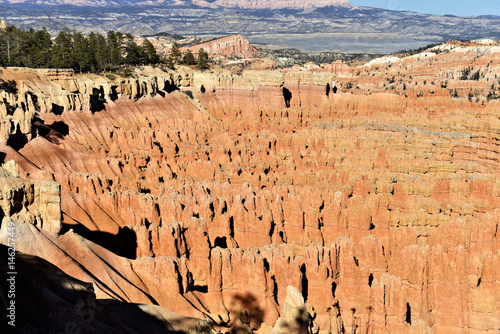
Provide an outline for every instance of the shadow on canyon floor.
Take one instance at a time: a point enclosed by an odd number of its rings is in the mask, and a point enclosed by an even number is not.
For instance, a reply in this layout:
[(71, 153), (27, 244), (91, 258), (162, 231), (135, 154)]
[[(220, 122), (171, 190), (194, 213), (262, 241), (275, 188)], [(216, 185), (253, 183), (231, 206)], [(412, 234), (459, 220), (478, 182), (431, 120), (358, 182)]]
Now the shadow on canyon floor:
[(117, 255), (131, 259), (136, 259), (137, 255), (137, 237), (135, 231), (127, 227), (120, 228), (118, 234), (115, 235), (110, 233), (99, 231), (92, 231), (81, 224), (76, 225), (74, 224), (67, 224), (63, 223), (62, 225), (61, 234), (65, 234), (72, 229), (77, 234), (88, 240), (89, 240), (103, 247)]
[(62, 139), (69, 134), (69, 126), (62, 121), (56, 121), (49, 125), (45, 124), (45, 121), (36, 116), (33, 121), (34, 128), (38, 135), (46, 139), (50, 142), (54, 144), (59, 144)]
[[(96, 299), (94, 292), (93, 284), (81, 281), (66, 274), (56, 266), (41, 258), (15, 251), (15, 267), (17, 274), (13, 275), (5, 270), (0, 271), (0, 304), (7, 312), (7, 319), (11, 313), (15, 322), (14, 333), (146, 333), (166, 333), (177, 334), (188, 333), (187, 329), (202, 322), (198, 319), (187, 318), (151, 305), (137, 305), (110, 299)], [(0, 264), (1, 268), (7, 268), (9, 251), (7, 246), (0, 244), (0, 253), (6, 256), (0, 257)], [(9, 297), (9, 289), (15, 289), (15, 298)], [(15, 303), (15, 308), (9, 309), (12, 299)]]

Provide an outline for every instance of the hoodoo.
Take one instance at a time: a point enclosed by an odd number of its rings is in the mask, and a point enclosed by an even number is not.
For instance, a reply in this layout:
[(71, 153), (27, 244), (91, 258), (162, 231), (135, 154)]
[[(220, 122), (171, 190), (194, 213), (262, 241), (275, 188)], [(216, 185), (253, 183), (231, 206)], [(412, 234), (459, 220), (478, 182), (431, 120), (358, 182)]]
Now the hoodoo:
[[(309, 65), (277, 70), (244, 70), (239, 74), (218, 68), (202, 71), (182, 66), (166, 71), (143, 65), (128, 76), (81, 74), (67, 71), (1, 68), (0, 76), (0, 242), (9, 245), (9, 226), (15, 225), (20, 269), (37, 273), (32, 291), (39, 306), (36, 316), (19, 323), (23, 330), (65, 331), (63, 317), (71, 318), (82, 331), (109, 326), (144, 332), (136, 323), (148, 324), (151, 333), (159, 323), (168, 331), (204, 331), (270, 333), (414, 332), (493, 333), (500, 327), (499, 267), (500, 152), (497, 143), (500, 132), (499, 46), (474, 42), (452, 42), (415, 54), (381, 58), (366, 64)], [(93, 309), (90, 324), (78, 318), (78, 310)], [(52, 328), (39, 320), (51, 318)], [(19, 285), (29, 282), (22, 276)], [(15, 145), (22, 136), (23, 145)]]

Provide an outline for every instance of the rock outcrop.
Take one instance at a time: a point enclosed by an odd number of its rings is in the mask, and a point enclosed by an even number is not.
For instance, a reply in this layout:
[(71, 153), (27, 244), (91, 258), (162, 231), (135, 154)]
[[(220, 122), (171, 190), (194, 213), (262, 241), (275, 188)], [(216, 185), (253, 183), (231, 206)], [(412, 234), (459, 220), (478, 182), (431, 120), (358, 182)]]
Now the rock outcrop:
[[(96, 299), (92, 283), (86, 283), (69, 276), (50, 263), (38, 257), (17, 252), (13, 255), (17, 272), (14, 276), (6, 274), (5, 269), (0, 275), (3, 286), (6, 282), (11, 286), (0, 291), (2, 307), (13, 317), (7, 317), (9, 324), (1, 328), (29, 333), (40, 332), (60, 333), (64, 332), (97, 333), (211, 333), (210, 325), (198, 319), (188, 318), (157, 306), (140, 304), (130, 304), (110, 299)], [(0, 261), (3, 268), (8, 268), (5, 255)], [(6, 245), (0, 245), (0, 249), (4, 255), (8, 253)], [(14, 295), (6, 293), (13, 290)]]
[(183, 52), (189, 50), (196, 54), (202, 48), (208, 53), (217, 56), (221, 56), (243, 58), (247, 58), (256, 57), (261, 53), (252, 46), (251, 46), (247, 39), (240, 35), (233, 35), (220, 38), (203, 43), (192, 46), (182, 48)]
[(54, 235), (60, 232), (61, 226), (61, 209), (60, 186), (56, 182), (47, 180), (38, 180), (38, 181), (23, 179), (19, 177), (16, 163), (12, 159), (0, 168), (0, 226), (4, 226), (4, 231), (8, 222), (29, 222), (41, 228)]

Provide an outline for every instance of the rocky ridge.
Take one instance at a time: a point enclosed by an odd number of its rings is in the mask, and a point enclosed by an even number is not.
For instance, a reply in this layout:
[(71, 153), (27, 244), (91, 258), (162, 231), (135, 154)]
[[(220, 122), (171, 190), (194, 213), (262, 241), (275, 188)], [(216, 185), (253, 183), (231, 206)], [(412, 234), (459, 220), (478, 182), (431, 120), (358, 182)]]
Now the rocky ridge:
[(207, 42), (188, 47), (181, 48), (184, 53), (188, 50), (192, 51), (195, 55), (202, 48), (208, 53), (212, 55), (219, 56), (242, 58), (250, 58), (259, 56), (259, 51), (252, 46), (250, 44), (243, 36), (239, 35), (234, 35), (220, 38)]
[[(223, 71), (199, 72), (184, 68), (169, 73), (147, 68), (136, 72), (138, 82), (169, 82), (141, 95), (124, 93), (113, 101), (106, 92), (100, 110), (63, 108), (61, 115), (35, 110), (37, 116), (51, 131), (40, 130), (18, 151), (2, 143), (5, 160), (15, 159), (22, 177), (54, 180), (61, 185), (61, 232), (48, 238), (31, 224), (22, 225), (20, 251), (43, 257), (80, 280), (95, 282), (96, 294), (132, 302), (157, 304), (187, 316), (208, 317), (214, 325), (263, 333), (284, 331), (287, 326), (307, 326), (312, 333), (365, 331), (424, 332), (495, 332), (499, 325), (497, 216), (499, 202), (497, 138), (499, 101), (486, 95), (497, 92), (497, 50), (479, 45), (467, 50), (462, 49), (383, 59), (361, 66), (336, 63), (323, 67), (311, 65), (279, 71), (244, 71), (240, 76)], [(87, 77), (70, 74), (70, 81), (26, 71), (24, 78), (17, 72), (18, 86), (46, 92), (45, 83), (82, 87)], [(96, 88), (110, 91), (104, 82), (114, 85), (123, 79), (96, 79)], [(481, 74), (479, 80), (463, 79), (466, 67)], [(64, 134), (52, 125), (58, 121), (68, 125)], [(3, 69), (3, 81), (12, 80), (14, 73)], [(304, 319), (290, 325), (287, 319)], [(67, 96), (67, 90), (53, 90)]]

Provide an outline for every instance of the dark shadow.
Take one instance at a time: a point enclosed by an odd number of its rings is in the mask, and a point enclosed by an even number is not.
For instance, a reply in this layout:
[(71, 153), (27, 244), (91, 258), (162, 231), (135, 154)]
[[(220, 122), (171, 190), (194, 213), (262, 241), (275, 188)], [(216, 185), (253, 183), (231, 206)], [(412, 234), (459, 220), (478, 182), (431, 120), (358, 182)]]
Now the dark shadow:
[(61, 106), (54, 103), (52, 103), (52, 107), (51, 112), (56, 115), (61, 115), (63, 113), (64, 109), (65, 108)]
[(18, 83), (14, 80), (11, 80), (5, 81), (1, 79), (0, 80), (0, 89), (9, 93), (16, 94), (18, 93), (17, 84)]
[(214, 243), (214, 247), (227, 248), (227, 244), (226, 237), (216, 237)]
[[(187, 334), (185, 331), (173, 329), (178, 326), (188, 327), (182, 324), (182, 319), (178, 320), (170, 320), (164, 319), (162, 322), (158, 317), (148, 314), (141, 310), (137, 304), (125, 303), (110, 299), (105, 300), (97, 300), (97, 304), (102, 306), (96, 310), (101, 310), (100, 312), (96, 312), (95, 316), (96, 320), (104, 323), (112, 328), (117, 332), (126, 333), (124, 332), (149, 333)], [(192, 326), (196, 333), (204, 333), (203, 329)], [(190, 319), (186, 317), (187, 321), (193, 322), (194, 319)], [(210, 334), (210, 331), (205, 332)]]
[[(3, 103), (6, 107), (7, 111), (7, 115), (8, 115), (12, 116), (15, 112), (16, 108), (15, 107), (10, 105), (5, 98), (3, 101)], [(2, 103), (1, 101), (0, 103)]]
[(368, 279), (368, 283), (371, 288), (373, 281), (373, 275), (371, 272)]
[(193, 285), (189, 287), (189, 291), (194, 291), (204, 293), (208, 293), (208, 286), (206, 285)]
[(271, 279), (273, 283), (273, 298), (276, 304), (277, 305), (279, 306), (280, 305), (278, 299), (278, 285), (276, 281), (276, 279), (274, 275), (273, 276), (272, 274)]
[(69, 133), (69, 126), (65, 123), (62, 121), (56, 121), (50, 125), (49, 126), (51, 129), (57, 132), (63, 136), (67, 136)]
[(92, 231), (80, 224), (76, 225), (62, 223), (62, 226), (60, 234), (64, 234), (71, 229), (77, 234), (103, 247), (119, 256), (125, 257), (131, 259), (136, 259), (137, 255), (137, 237), (135, 231), (134, 231), (128, 227), (119, 228), (119, 231), (117, 235), (100, 231)]
[(254, 330), (259, 329), (263, 321), (264, 311), (261, 307), (255, 295), (249, 292), (240, 292), (235, 294), (233, 298), (229, 303), (228, 309), (231, 314), (231, 319), (239, 319), (244, 326), (234, 324), (230, 331), (231, 334), (235, 333), (247, 333), (248, 327)]
[(117, 86), (111, 86), (111, 91), (109, 95), (110, 100), (113, 101), (117, 100), (118, 99)]
[(338, 89), (335, 85), (332, 89), (333, 93), (336, 94)]
[(46, 125), (44, 121), (38, 117), (36, 115), (33, 120), (33, 128), (36, 132), (38, 136), (40, 136), (46, 139), (50, 142), (55, 144), (59, 144), (62, 139), (69, 134), (69, 126), (62, 121), (56, 121), (50, 125)]
[(411, 307), (408, 302), (406, 306), (407, 309), (405, 319), (405, 320), (411, 327)]
[[(8, 320), (10, 300), (15, 300), (15, 325), (13, 333), (138, 333), (149, 334), (154, 333), (187, 334), (188, 327), (198, 333), (209, 333), (210, 326), (199, 319), (185, 317), (168, 319), (168, 314), (163, 318), (145, 312), (139, 305), (110, 299), (96, 299), (93, 284), (81, 281), (68, 275), (48, 261), (35, 256), (15, 252), (16, 275), (11, 275), (5, 270), (0, 271), (0, 307), (7, 311), (6, 323)], [(1, 268), (7, 268), (9, 251), (6, 245), (0, 245), (0, 264)], [(11, 298), (7, 295), (12, 286), (15, 290), (15, 297)]]
[(92, 113), (98, 112), (104, 110), (105, 110), (105, 103), (106, 101), (104, 95), (103, 87), (101, 85), (100, 89), (96, 88), (93, 88), (93, 92), (90, 96), (90, 108)]
[(178, 90), (178, 88), (173, 82), (167, 81), (165, 83), (165, 88), (164, 90), (169, 94), (177, 90)]
[(193, 92), (189, 90), (185, 90), (184, 92), (189, 98), (193, 99), (194, 97), (193, 93), (191, 93)]
[(335, 295), (337, 287), (337, 283), (336, 282), (332, 282), (332, 286), (331, 289), (333, 298), (335, 301)]
[(289, 108), (290, 106), (290, 102), (292, 98), (292, 94), (287, 88), (283, 87), (282, 92), (283, 90), (283, 95), (285, 102), (286, 107)]
[(3, 164), (5, 162), (6, 154), (2, 152), (0, 152), (0, 164)]
[(329, 97), (330, 92), (331, 88), (329, 83), (327, 83), (326, 88), (326, 96)]
[(19, 124), (17, 124), (17, 127), (15, 133), (9, 135), (9, 137), (7, 140), (7, 145), (11, 147), (15, 150), (18, 151), (24, 147), (28, 142), (28, 138), (26, 134), (24, 134), (21, 132)]
[(295, 318), (285, 321), (281, 325), (281, 333), (307, 334), (311, 332), (309, 330), (310, 320), (310, 316), (305, 306), (299, 308), (295, 311), (296, 313)]
[(200, 91), (203, 95), (206, 91), (205, 87), (202, 85), (201, 84)]
[(301, 277), (302, 295), (304, 299), (304, 302), (307, 302), (308, 294), (308, 281), (306, 273), (306, 268), (305, 264), (301, 264), (303, 265), (300, 268), (301, 273)]

